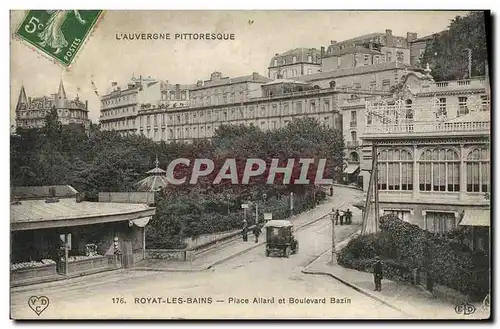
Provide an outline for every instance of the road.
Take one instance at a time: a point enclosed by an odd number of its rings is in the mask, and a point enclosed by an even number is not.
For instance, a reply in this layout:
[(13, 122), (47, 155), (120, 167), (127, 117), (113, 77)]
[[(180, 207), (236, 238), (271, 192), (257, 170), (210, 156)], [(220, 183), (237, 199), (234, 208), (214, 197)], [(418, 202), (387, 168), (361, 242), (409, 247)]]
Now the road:
[[(205, 272), (180, 273), (176, 272), (127, 271), (109, 273), (44, 285), (36, 289), (13, 289), (11, 297), (11, 313), (13, 318), (68, 319), (169, 319), (173, 318), (196, 319), (261, 318), (268, 319), (282, 318), (305, 319), (309, 318), (342, 319), (403, 318), (402, 314), (356, 291), (329, 277), (303, 274), (300, 270), (331, 247), (331, 223), (325, 218), (295, 233), (300, 243), (299, 253), (288, 258), (266, 257), (264, 247), (255, 249)], [(354, 212), (354, 224), (349, 226), (336, 226), (336, 240), (341, 241), (358, 229), (361, 222), (360, 214), (357, 208)], [(39, 317), (27, 305), (29, 296), (47, 296), (51, 303)], [(356, 193), (348, 192), (341, 194), (348, 202), (352, 201)], [(305, 304), (307, 298), (317, 298), (320, 303)], [(254, 303), (254, 298), (267, 299), (270, 303)]]

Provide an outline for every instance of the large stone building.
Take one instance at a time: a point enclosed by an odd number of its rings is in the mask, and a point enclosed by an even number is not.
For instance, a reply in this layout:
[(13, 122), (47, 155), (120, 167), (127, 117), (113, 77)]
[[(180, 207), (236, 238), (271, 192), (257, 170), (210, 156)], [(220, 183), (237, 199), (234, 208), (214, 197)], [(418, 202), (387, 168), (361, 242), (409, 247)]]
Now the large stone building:
[(82, 102), (77, 95), (72, 101), (67, 96), (63, 83), (61, 80), (58, 92), (49, 96), (36, 97), (36, 98), (27, 97), (24, 86), (22, 85), (16, 107), (16, 127), (25, 129), (40, 128), (45, 125), (45, 117), (49, 114), (52, 109), (57, 109), (58, 119), (63, 125), (78, 124), (88, 128), (90, 122), (88, 118), (88, 101)]
[[(364, 118), (362, 169), (371, 170), (374, 164), (377, 169), (377, 175), (366, 175), (364, 187), (367, 192), (370, 185), (378, 188), (380, 214), (395, 213), (402, 219), (435, 233), (442, 234), (456, 227), (461, 221), (473, 226), (481, 226), (489, 221), (490, 167), (490, 119), (489, 82), (482, 78), (443, 82), (434, 82), (428, 68), (425, 73), (409, 72), (404, 78), (393, 99), (367, 103)], [(373, 161), (373, 155), (377, 153), (377, 161)]]
[(111, 91), (101, 97), (100, 119), (101, 129), (105, 131), (114, 130), (124, 134), (136, 134), (138, 131), (139, 119), (137, 118), (139, 110), (145, 108), (157, 107), (160, 103), (162, 95), (161, 90), (161, 82), (151, 77), (141, 77), (139, 78), (133, 77), (125, 89), (122, 89), (117, 82), (113, 82)]
[(268, 78), (276, 80), (282, 78), (295, 78), (304, 75), (313, 74), (321, 71), (321, 57), (323, 54), (318, 50), (314, 48), (295, 48), (297, 49), (292, 49), (280, 54), (276, 53), (274, 57), (272, 58), (268, 68)]
[(321, 62), (321, 71), (326, 72), (335, 70), (355, 67), (375, 65), (380, 63), (391, 62), (397, 62), (406, 64), (410, 64), (410, 43), (417, 38), (417, 34), (408, 32), (406, 37), (392, 36), (392, 30), (387, 29), (384, 33), (373, 33), (360, 36), (340, 42), (332, 41), (323, 55)]

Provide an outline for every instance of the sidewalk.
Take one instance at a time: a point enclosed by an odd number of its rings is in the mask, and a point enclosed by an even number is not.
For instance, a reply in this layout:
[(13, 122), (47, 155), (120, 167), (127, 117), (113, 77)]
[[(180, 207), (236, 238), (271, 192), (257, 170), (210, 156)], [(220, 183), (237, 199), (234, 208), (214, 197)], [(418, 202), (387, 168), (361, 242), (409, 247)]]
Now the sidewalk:
[[(219, 246), (206, 252), (199, 253), (193, 261), (174, 261), (151, 259), (144, 260), (136, 264), (131, 270), (182, 272), (194, 272), (207, 270), (217, 265), (230, 260), (252, 250), (265, 244), (265, 235), (260, 235), (258, 243), (255, 243), (253, 235), (249, 234), (248, 242), (243, 242), (240, 236), (234, 240)], [(304, 228), (322, 219), (326, 215), (330, 213), (332, 208), (346, 207), (345, 202), (337, 199), (334, 193), (334, 197), (327, 197), (326, 201), (312, 209), (294, 216), (290, 220), (295, 224), (295, 231)]]
[(384, 279), (382, 282), (382, 291), (373, 291), (374, 287), (373, 274), (345, 268), (335, 263), (331, 265), (329, 253), (325, 253), (303, 270), (303, 273), (310, 274), (317, 274), (326, 275), (334, 278), (357, 291), (370, 297), (388, 306), (401, 312), (410, 318), (419, 319), (452, 319), (475, 320), (488, 318), (489, 313), (483, 309), (481, 304), (475, 305), (476, 313), (469, 315), (460, 315), (455, 312), (455, 305), (441, 300), (433, 296), (431, 293), (413, 285), (408, 285)]

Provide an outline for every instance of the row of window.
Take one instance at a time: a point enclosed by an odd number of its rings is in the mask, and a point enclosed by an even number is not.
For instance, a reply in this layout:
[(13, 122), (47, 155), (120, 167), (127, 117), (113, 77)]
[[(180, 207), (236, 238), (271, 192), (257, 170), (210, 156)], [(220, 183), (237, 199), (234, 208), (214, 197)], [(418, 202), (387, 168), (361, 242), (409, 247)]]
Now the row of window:
[(102, 111), (101, 112), (102, 116), (111, 116), (118, 115), (122, 113), (135, 113), (136, 109), (135, 106), (131, 106), (129, 107), (125, 107), (117, 109)]
[(230, 104), (240, 102), (242, 102), (246, 100), (247, 91), (239, 91), (241, 92), (221, 93), (215, 93), (210, 95), (202, 96), (195, 96), (198, 94), (194, 93), (191, 98), (194, 106), (218, 105), (226, 104)]
[(161, 100), (187, 100), (188, 98), (188, 92), (184, 90), (180, 92), (180, 97), (179, 99), (176, 95), (176, 91), (166, 91), (162, 92), (161, 96)]
[[(140, 134), (156, 140), (160, 137), (164, 141), (168, 130), (168, 139), (171, 140), (179, 139), (200, 138), (212, 137), (214, 131), (218, 128), (218, 124), (210, 125), (196, 127), (175, 128), (171, 128), (167, 130), (165, 128), (161, 129), (146, 129), (140, 128)], [(280, 123), (276, 120), (267, 121), (263, 120), (263, 121), (258, 122), (260, 129), (265, 130), (272, 130), (280, 128)], [(322, 120), (322, 124), (326, 126), (331, 126), (331, 117), (324, 117)], [(286, 126), (291, 120), (284, 120), (282, 125)], [(254, 122), (250, 123), (244, 123), (250, 126), (254, 126)]]
[[(440, 148), (442, 149), (426, 150), (421, 156), (417, 163), (419, 174), (419, 185), (418, 189), (421, 191), (444, 192), (459, 192), (461, 188), (460, 183), (460, 176), (466, 174), (466, 192), (490, 192), (490, 159), (489, 150), (485, 148), (477, 148), (470, 152), (465, 160), (465, 164), (466, 172), (462, 174), (460, 169), (461, 161), (456, 151), (451, 149)], [(413, 190), (414, 165), (412, 156), (409, 151), (403, 149), (399, 150), (381, 151), (378, 158), (378, 186), (379, 190)]]
[[(321, 100), (313, 99), (308, 101), (284, 102), (280, 104), (276, 103), (274, 104), (255, 106), (257, 105), (250, 105), (246, 107), (237, 107), (230, 109), (201, 111), (175, 115), (175, 121), (173, 121), (173, 115), (169, 114), (168, 118), (170, 123), (178, 124), (201, 123), (207, 122), (236, 120), (276, 116), (282, 116), (298, 114), (325, 112), (331, 112), (331, 100), (326, 98)], [(151, 125), (165, 124), (166, 114), (160, 114), (148, 115), (144, 117), (140, 117), (141, 126), (144, 123)]]
[[(297, 69), (290, 69), (286, 70), (283, 70), (278, 73), (279, 72), (274, 72), (273, 76), (271, 77), (275, 80), (279, 78), (278, 74), (281, 74), (281, 77), (284, 78), (289, 78), (296, 77), (300, 76), (300, 75)], [(307, 68), (306, 70), (306, 74), (308, 75), (319, 72), (317, 71), (319, 70), (314, 70), (310, 68)]]
[[(293, 56), (291, 62), (287, 62), (287, 58), (281, 58), (281, 61), (278, 61), (278, 59), (274, 59), (274, 66), (282, 65), (293, 64), (297, 63), (297, 56)], [(315, 59), (312, 55), (308, 55), (307, 58), (307, 62), (310, 63), (314, 63), (319, 64), (320, 62), (320, 57), (318, 56), (317, 55)]]
[[(457, 220), (453, 212), (427, 211), (425, 211), (424, 226), (428, 231), (439, 234), (443, 234), (452, 230), (456, 228), (457, 224)], [(406, 222), (410, 222), (411, 215), (411, 211), (407, 210), (403, 210), (391, 209), (390, 210), (384, 209), (383, 211), (383, 215), (392, 214), (396, 215), (400, 219)]]
[(135, 101), (137, 97), (137, 94), (134, 93), (134, 94), (127, 95), (119, 97), (113, 98), (106, 100), (102, 100), (101, 103), (102, 106), (117, 105), (122, 103), (123, 102), (127, 103), (127, 102), (131, 101)]

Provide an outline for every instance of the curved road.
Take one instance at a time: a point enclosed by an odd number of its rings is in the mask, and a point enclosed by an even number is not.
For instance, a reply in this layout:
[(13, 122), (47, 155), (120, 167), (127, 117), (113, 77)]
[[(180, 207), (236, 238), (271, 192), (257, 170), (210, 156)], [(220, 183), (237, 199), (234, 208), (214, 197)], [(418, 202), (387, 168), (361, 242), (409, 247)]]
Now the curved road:
[[(331, 245), (331, 224), (326, 218), (296, 232), (300, 245), (299, 253), (288, 258), (265, 257), (264, 245), (205, 272), (194, 273), (125, 271), (108, 273), (39, 286), (33, 289), (13, 289), (11, 297), (11, 313), (14, 318), (105, 319), (166, 319), (175, 318), (200, 319), (245, 318), (274, 319), (278, 318), (301, 319), (341, 319), (402, 318), (402, 314), (346, 286), (330, 277), (303, 274), (301, 270), (317, 257), (329, 249)], [(27, 305), (28, 297), (44, 295), (50, 299), (50, 306), (38, 317)], [(336, 238), (338, 242), (344, 239), (358, 229), (361, 220), (359, 211), (354, 209), (354, 224), (350, 226), (336, 226)], [(342, 195), (351, 202), (355, 192), (348, 191)], [(268, 303), (254, 303), (254, 298), (271, 299)], [(325, 303), (306, 303), (308, 299), (324, 299)]]

